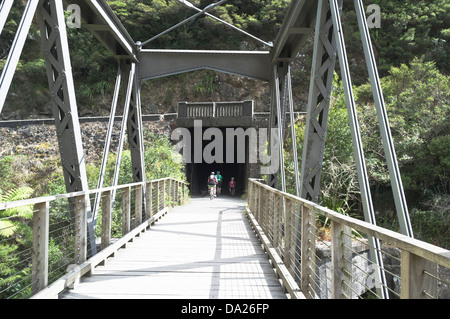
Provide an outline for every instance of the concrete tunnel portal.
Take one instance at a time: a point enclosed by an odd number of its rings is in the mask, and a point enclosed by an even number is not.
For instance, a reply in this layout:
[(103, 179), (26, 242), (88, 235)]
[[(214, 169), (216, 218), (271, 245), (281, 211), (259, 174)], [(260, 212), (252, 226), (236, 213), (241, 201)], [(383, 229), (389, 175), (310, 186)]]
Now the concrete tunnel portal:
[(178, 106), (177, 126), (189, 130), (188, 141), (184, 141), (190, 145), (190, 155), (186, 163), (186, 178), (189, 184), (191, 194), (195, 196), (207, 194), (207, 180), (210, 173), (220, 171), (223, 177), (222, 190), (222, 195), (229, 197), (228, 184), (232, 176), (236, 180), (236, 196), (241, 196), (247, 188), (247, 180), (250, 175), (249, 150), (250, 137), (244, 133), (247, 128), (252, 127), (253, 107), (253, 101), (244, 101), (242, 102), (219, 102), (194, 103), (180, 102)]

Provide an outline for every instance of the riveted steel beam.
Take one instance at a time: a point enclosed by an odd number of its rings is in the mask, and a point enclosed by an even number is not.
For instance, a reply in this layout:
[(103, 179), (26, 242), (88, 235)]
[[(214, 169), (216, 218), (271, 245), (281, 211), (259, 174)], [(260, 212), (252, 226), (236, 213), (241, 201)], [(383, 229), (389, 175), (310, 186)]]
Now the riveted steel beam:
[[(57, 0), (41, 0), (38, 7), (38, 16), (41, 33), (42, 49), (46, 64), (46, 68), (58, 141), (67, 193), (72, 192), (88, 190), (88, 187), (79, 121), (78, 116), (75, 92), (66, 31), (62, 2)], [(90, 250), (92, 254), (96, 254), (95, 238), (93, 224), (89, 202), (87, 202), (87, 213)]]

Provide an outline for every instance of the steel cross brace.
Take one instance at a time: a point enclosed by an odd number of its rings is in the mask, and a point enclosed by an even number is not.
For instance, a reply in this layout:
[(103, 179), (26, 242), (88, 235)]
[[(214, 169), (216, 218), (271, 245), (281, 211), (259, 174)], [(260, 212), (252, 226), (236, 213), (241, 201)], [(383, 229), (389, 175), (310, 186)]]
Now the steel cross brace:
[[(81, 132), (78, 117), (77, 106), (68, 45), (62, 1), (54, 0), (40, 0), (38, 8), (38, 16), (41, 33), (42, 49), (46, 64), (46, 68), (59, 146), (63, 171), (67, 192), (86, 191), (88, 187), (82, 143)], [(86, 204), (90, 252), (93, 256), (96, 252), (94, 229), (89, 200)], [(70, 202), (71, 212), (74, 213), (74, 203)]]
[(325, 144), (325, 140), (332, 87), (332, 82), (336, 59), (336, 44), (330, 12), (326, 1), (319, 0), (318, 5), (314, 39), (313, 57), (306, 120), (305, 135), (302, 158), (300, 189), (301, 197), (313, 201), (317, 203), (319, 199), (320, 183)]

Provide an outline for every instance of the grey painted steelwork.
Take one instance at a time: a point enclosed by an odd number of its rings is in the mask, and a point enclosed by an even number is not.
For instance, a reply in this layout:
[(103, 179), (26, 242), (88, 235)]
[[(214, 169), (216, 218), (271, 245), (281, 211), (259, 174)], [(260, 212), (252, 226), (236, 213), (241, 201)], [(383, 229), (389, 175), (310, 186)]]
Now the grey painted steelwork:
[[(114, 122), (119, 94), (122, 76), (121, 70), (120, 66), (119, 66), (116, 78), (116, 82), (110, 114), (105, 141), (105, 144), (102, 159), (97, 187), (98, 190), (103, 187), (104, 176), (105, 174), (108, 156), (110, 148), (111, 139)], [(100, 193), (96, 193), (94, 204), (93, 213), (94, 227), (95, 229), (97, 214), (100, 203)]]
[(316, 15), (316, 0), (292, 0), (286, 14), (279, 32), (274, 43), (273, 49), (271, 51), (272, 63), (283, 61), (290, 62), (296, 58), (300, 49), (310, 37), (310, 35), (314, 27)]
[[(79, 121), (77, 109), (75, 92), (72, 74), (62, 2), (54, 0), (41, 0), (38, 9), (38, 16), (41, 34), (42, 49), (45, 60), (54, 116), (66, 187), (67, 192), (86, 191), (88, 187)], [(86, 207), (88, 222), (88, 228), (90, 243), (90, 250), (92, 254), (96, 253), (95, 239), (93, 227), (92, 217), (89, 200)]]
[[(267, 178), (266, 181), (269, 186), (279, 189), (285, 189), (285, 175), (283, 151), (283, 147), (286, 113), (286, 99), (281, 100), (286, 96), (286, 78), (288, 71), (288, 64), (283, 62), (273, 64), (272, 76), (272, 80), (270, 84), (271, 94), (271, 99), (269, 123), (269, 136), (268, 155), (272, 156), (271, 152), (277, 146), (279, 165), (277, 172), (271, 174), (267, 174)], [(273, 143), (277, 144), (274, 146), (271, 144)], [(275, 136), (271, 135), (275, 132)], [(282, 180), (278, 180), (280, 176)]]
[(300, 182), (298, 164), (297, 146), (296, 141), (295, 120), (295, 116), (293, 106), (292, 88), (291, 77), (291, 69), (289, 65), (288, 69), (287, 80), (287, 88), (289, 104), (289, 111), (290, 119), (291, 133), (292, 145), (294, 164), (294, 174), (295, 180), (296, 196), (300, 196)]
[[(145, 181), (143, 154), (142, 119), (140, 100), (140, 85), (141, 81), (205, 68), (270, 82), (272, 98), (269, 123), (270, 128), (276, 128), (280, 173), (268, 175), (268, 185), (278, 187), (278, 177), (281, 176), (281, 189), (285, 190), (283, 143), (285, 133), (287, 102), (290, 110), (292, 136), (295, 136), (290, 68), (290, 64), (297, 56), (301, 48), (315, 29), (313, 60), (309, 92), (307, 119), (300, 183), (296, 185), (296, 192), (305, 198), (317, 202), (318, 200), (331, 89), (337, 49), (343, 82), (365, 219), (375, 225), (375, 219), (356, 112), (339, 12), (343, 0), (292, 0), (280, 30), (271, 51), (203, 51), (181, 50), (143, 50), (142, 46), (162, 35), (202, 14), (226, 24), (271, 48), (272, 44), (261, 40), (211, 15), (207, 11), (224, 2), (223, 0), (210, 4), (202, 10), (183, 0), (178, 1), (198, 11), (195, 15), (143, 43), (135, 43), (105, 0), (63, 0), (67, 4), (78, 4), (84, 25), (119, 61), (119, 69), (104, 154), (107, 154), (120, 84), (121, 74), (125, 74), (126, 91), (119, 146), (113, 185), (117, 184), (126, 128), (131, 152), (134, 181)], [(42, 49), (44, 53), (67, 191), (88, 190), (76, 103), (62, 4), (61, 0), (30, 1), (26, 6), (0, 80), (0, 113), (2, 108), (34, 14), (37, 10), (42, 34)], [(372, 88), (398, 216), (402, 233), (413, 236), (399, 172), (377, 70), (361, 0), (354, 0), (355, 7)], [(376, 279), (381, 285), (380, 293), (383, 298), (388, 297), (378, 239), (369, 238), (372, 246), (371, 257), (377, 266)], [(88, 200), (86, 209), (91, 250), (95, 253), (93, 222)], [(12, 2), (3, 1), (0, 6), (0, 33), (7, 18)], [(104, 169), (103, 163), (98, 185), (102, 184)], [(294, 171), (298, 182), (298, 165)], [(297, 154), (293, 158), (297, 165)]]
[(244, 31), (245, 30), (240, 29), (233, 25), (213, 15), (208, 13), (207, 11), (203, 11), (200, 9), (196, 7), (191, 3), (189, 1), (183, 0), (176, 0), (178, 1), (186, 6), (204, 14), (209, 17), (224, 24), (229, 27), (230, 27), (239, 32), (269, 47), (273, 47), (273, 43), (266, 42), (249, 33)]
[(13, 1), (9, 1), (5, 0), (0, 3), (0, 35), (1, 33), (8, 16), (10, 10), (13, 4)]
[[(27, 38), (29, 29), (34, 17), (38, 5), (38, 1), (28, 1), (26, 5), (14, 39), (1, 75), (0, 78), (0, 114), (2, 110), (19, 60), (25, 41)], [(8, 5), (4, 6), (2, 3), (1, 9), (0, 22), (4, 20), (6, 21), (9, 11)]]
[(220, 1), (210, 4), (204, 8), (204, 9), (188, 18), (175, 25), (145, 41), (141, 43), (140, 42), (138, 43), (139, 47), (142, 47), (158, 38), (163, 35), (194, 19), (199, 16), (205, 13), (209, 10), (211, 10), (215, 7), (220, 5), (221, 4), (227, 0), (220, 0)]
[(116, 15), (107, 3), (106, 0), (63, 0), (67, 4), (77, 4), (80, 8), (81, 18), (84, 27), (85, 27), (118, 59), (130, 59), (137, 63), (135, 42), (131, 37)]
[(326, 130), (327, 126), (333, 75), (336, 59), (336, 41), (334, 36), (330, 10), (326, 1), (319, 0), (318, 5), (314, 39), (313, 59), (311, 71), (310, 84), (307, 108), (307, 113), (304, 144), (303, 148), (301, 174), (300, 191), (301, 197), (313, 201), (317, 203), (319, 199), (320, 186), (320, 182), (325, 144)]
[(354, 0), (355, 9), (363, 46), (368, 71), (377, 113), (381, 136), (390, 177), (391, 187), (393, 191), (394, 199), (401, 232), (409, 237), (413, 237), (413, 232), (411, 224), (405, 195), (403, 189), (401, 177), (396, 157), (394, 145), (392, 138), (382, 91), (372, 47), (369, 31), (364, 11), (364, 7), (361, 0)]
[(269, 51), (230, 51), (196, 50), (153, 50), (143, 49), (139, 54), (139, 74), (141, 81), (202, 69), (208, 69), (261, 80), (264, 81), (270, 81), (270, 60)]
[(128, 143), (131, 154), (132, 173), (133, 181), (138, 182), (145, 181), (144, 151), (142, 121), (142, 117), (140, 95), (140, 81), (138, 78), (138, 73), (137, 66), (135, 66), (134, 76), (128, 80), (132, 82), (132, 89), (129, 104), (124, 106), (129, 108), (127, 123), (127, 131)]
[[(366, 221), (376, 226), (375, 213), (373, 207), (367, 169), (365, 163), (363, 148), (357, 119), (356, 108), (353, 92), (346, 51), (340, 16), (340, 7), (343, 3), (338, 0), (330, 0), (330, 9), (333, 22), (341, 73), (350, 125), (351, 134), (353, 143), (354, 155), (357, 171), (359, 185), (364, 216)], [(375, 275), (376, 285), (381, 296), (384, 299), (389, 297), (389, 292), (387, 288), (387, 284), (383, 266), (383, 262), (381, 250), (381, 245), (378, 238), (367, 236), (370, 243), (370, 257), (374, 264), (379, 266), (375, 268)]]

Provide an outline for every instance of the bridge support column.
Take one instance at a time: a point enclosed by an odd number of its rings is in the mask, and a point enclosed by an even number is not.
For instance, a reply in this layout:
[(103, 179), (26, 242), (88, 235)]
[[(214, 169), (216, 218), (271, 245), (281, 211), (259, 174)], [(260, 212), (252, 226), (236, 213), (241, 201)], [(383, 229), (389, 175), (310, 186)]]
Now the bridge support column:
[[(86, 191), (88, 187), (79, 121), (78, 116), (75, 92), (65, 24), (64, 12), (62, 1), (50, 0), (41, 0), (37, 9), (41, 35), (43, 53), (46, 64), (47, 74), (59, 147), (67, 192)], [(89, 200), (87, 210), (90, 252), (93, 256), (96, 252), (94, 228)], [(74, 202), (70, 203), (73, 216)]]
[(312, 64), (305, 131), (305, 135), (302, 158), (300, 189), (300, 196), (317, 203), (319, 198), (320, 182), (325, 144), (325, 140), (332, 86), (333, 74), (335, 68), (336, 56), (336, 45), (331, 16), (328, 4), (326, 0), (319, 0), (318, 5), (314, 39), (313, 59)]

